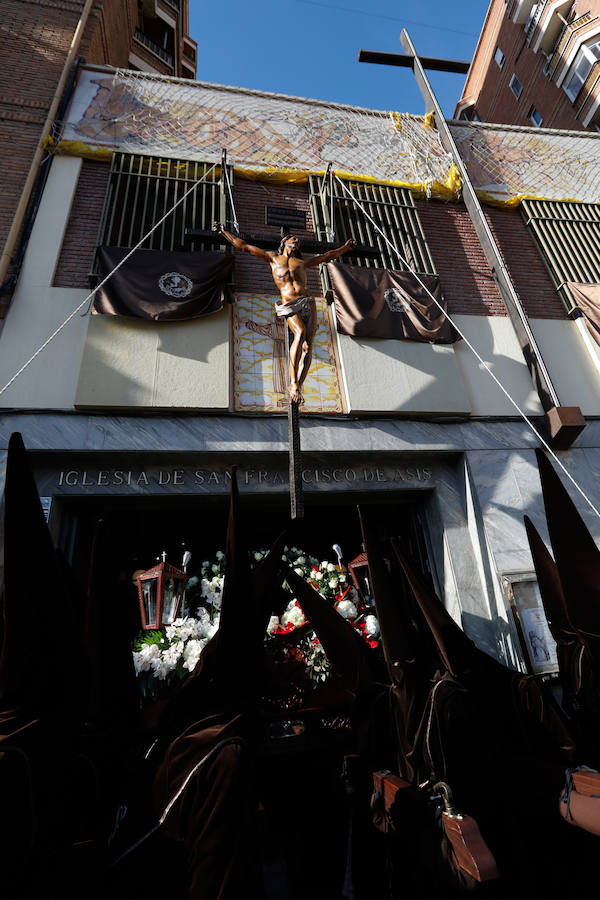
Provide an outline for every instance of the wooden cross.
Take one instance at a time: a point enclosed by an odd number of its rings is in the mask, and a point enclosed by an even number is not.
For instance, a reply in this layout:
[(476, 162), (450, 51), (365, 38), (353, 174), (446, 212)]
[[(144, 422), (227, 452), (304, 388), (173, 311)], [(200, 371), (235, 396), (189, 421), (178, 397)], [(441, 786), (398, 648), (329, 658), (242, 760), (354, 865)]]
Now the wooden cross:
[[(225, 245), (228, 251), (232, 249), (218, 232), (186, 227), (185, 234), (186, 243), (194, 241), (219, 246)], [(255, 246), (271, 250), (277, 239), (275, 234), (240, 232), (239, 237)], [(332, 242), (312, 240), (301, 237), (301, 246), (302, 252), (313, 253), (322, 253), (335, 248), (339, 246), (339, 242)], [(376, 247), (357, 243), (355, 248), (348, 254), (348, 258), (380, 258), (381, 250)], [(285, 229), (281, 228), (282, 236)]]
[[(304, 503), (301, 456), (301, 443), (299, 413), (299, 404), (288, 397), (288, 418), (289, 472), (290, 516), (291, 520), (304, 518)], [(286, 322), (286, 338), (287, 382), (289, 386), (290, 352), (289, 329)]]

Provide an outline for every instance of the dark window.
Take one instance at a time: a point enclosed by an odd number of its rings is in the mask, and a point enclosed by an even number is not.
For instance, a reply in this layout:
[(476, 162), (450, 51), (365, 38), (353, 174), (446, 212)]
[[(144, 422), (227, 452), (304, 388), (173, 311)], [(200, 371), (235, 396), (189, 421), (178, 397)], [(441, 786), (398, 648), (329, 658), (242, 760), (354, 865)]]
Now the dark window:
[(522, 85), (514, 73), (510, 78), (509, 86), (516, 98), (519, 99), (522, 92)]
[(532, 105), (527, 115), (529, 119), (535, 127), (541, 127), (543, 120), (541, 113)]
[(595, 41), (583, 45), (579, 51), (574, 61), (564, 82), (563, 87), (569, 98), (574, 102), (579, 94), (593, 67), (600, 58), (600, 40), (596, 39)]

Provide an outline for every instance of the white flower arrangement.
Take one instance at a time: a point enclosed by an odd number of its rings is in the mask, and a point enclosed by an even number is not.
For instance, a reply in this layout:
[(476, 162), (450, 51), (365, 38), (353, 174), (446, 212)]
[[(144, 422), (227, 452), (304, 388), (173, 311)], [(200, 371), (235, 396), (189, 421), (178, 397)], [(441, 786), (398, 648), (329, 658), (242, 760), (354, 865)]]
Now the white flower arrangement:
[(301, 608), (294, 598), (288, 605), (281, 618), (281, 623), (284, 627), (291, 624), (296, 628), (298, 628), (307, 623), (307, 621)]
[(348, 599), (342, 599), (337, 603), (336, 608), (338, 612), (346, 619), (355, 619), (358, 615), (358, 611), (352, 600)]
[(380, 628), (379, 623), (375, 615), (368, 615), (365, 619), (365, 623), (367, 634), (374, 637), (378, 636), (380, 633)]
[(218, 615), (211, 618), (206, 610), (202, 609), (199, 617), (186, 617), (177, 619), (163, 630), (146, 631), (140, 636), (133, 651), (134, 665), (142, 695), (155, 697), (193, 671), (204, 647), (216, 632), (219, 624)]
[[(193, 610), (193, 615), (185, 615), (161, 630), (144, 631), (139, 637), (133, 651), (134, 663), (142, 695), (156, 697), (168, 692), (177, 683), (193, 672), (207, 643), (218, 630), (225, 572), (225, 553), (219, 549), (212, 560), (204, 560), (198, 573), (189, 578), (186, 589), (187, 608)], [(295, 547), (286, 548), (281, 557), (296, 573), (310, 584), (358, 631), (371, 647), (378, 646), (380, 633), (378, 620), (372, 612), (359, 611), (359, 597), (354, 587), (347, 585), (347, 574), (329, 560), (320, 561)], [(267, 629), (266, 644), (278, 639), (291, 647), (295, 658), (299, 657), (304, 665), (308, 681), (314, 685), (325, 682), (332, 672), (325, 652), (297, 600), (292, 596), (281, 617), (271, 616)], [(262, 549), (250, 553), (251, 564), (258, 565), (268, 553)], [(283, 585), (291, 593), (290, 585)]]

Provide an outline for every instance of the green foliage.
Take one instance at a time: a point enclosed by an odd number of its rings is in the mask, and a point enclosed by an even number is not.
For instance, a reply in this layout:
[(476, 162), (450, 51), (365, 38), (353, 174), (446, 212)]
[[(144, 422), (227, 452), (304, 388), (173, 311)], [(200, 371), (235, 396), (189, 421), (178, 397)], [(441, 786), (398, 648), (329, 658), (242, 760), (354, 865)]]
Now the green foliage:
[(144, 644), (150, 645), (157, 644), (166, 644), (165, 632), (159, 629), (154, 629), (152, 630), (144, 630), (140, 632), (135, 640), (133, 648), (135, 652), (139, 652)]

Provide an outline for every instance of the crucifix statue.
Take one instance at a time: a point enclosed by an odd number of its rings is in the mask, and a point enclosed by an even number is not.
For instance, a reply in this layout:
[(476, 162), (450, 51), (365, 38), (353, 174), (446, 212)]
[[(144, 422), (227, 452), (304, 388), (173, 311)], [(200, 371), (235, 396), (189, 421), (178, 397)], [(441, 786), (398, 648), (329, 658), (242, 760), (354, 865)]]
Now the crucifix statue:
[(275, 306), (276, 315), (287, 322), (291, 338), (289, 353), (289, 371), (290, 375), (289, 394), (291, 403), (299, 405), (303, 402), (302, 387), (308, 373), (312, 357), (312, 348), (316, 327), (316, 309), (314, 297), (308, 292), (306, 281), (306, 270), (337, 258), (356, 246), (352, 238), (340, 247), (306, 259), (302, 258), (300, 252), (300, 238), (289, 234), (283, 237), (277, 251), (265, 250), (250, 244), (226, 231), (221, 222), (214, 225), (215, 230), (238, 250), (247, 252), (269, 264), (275, 284), (281, 295)]

